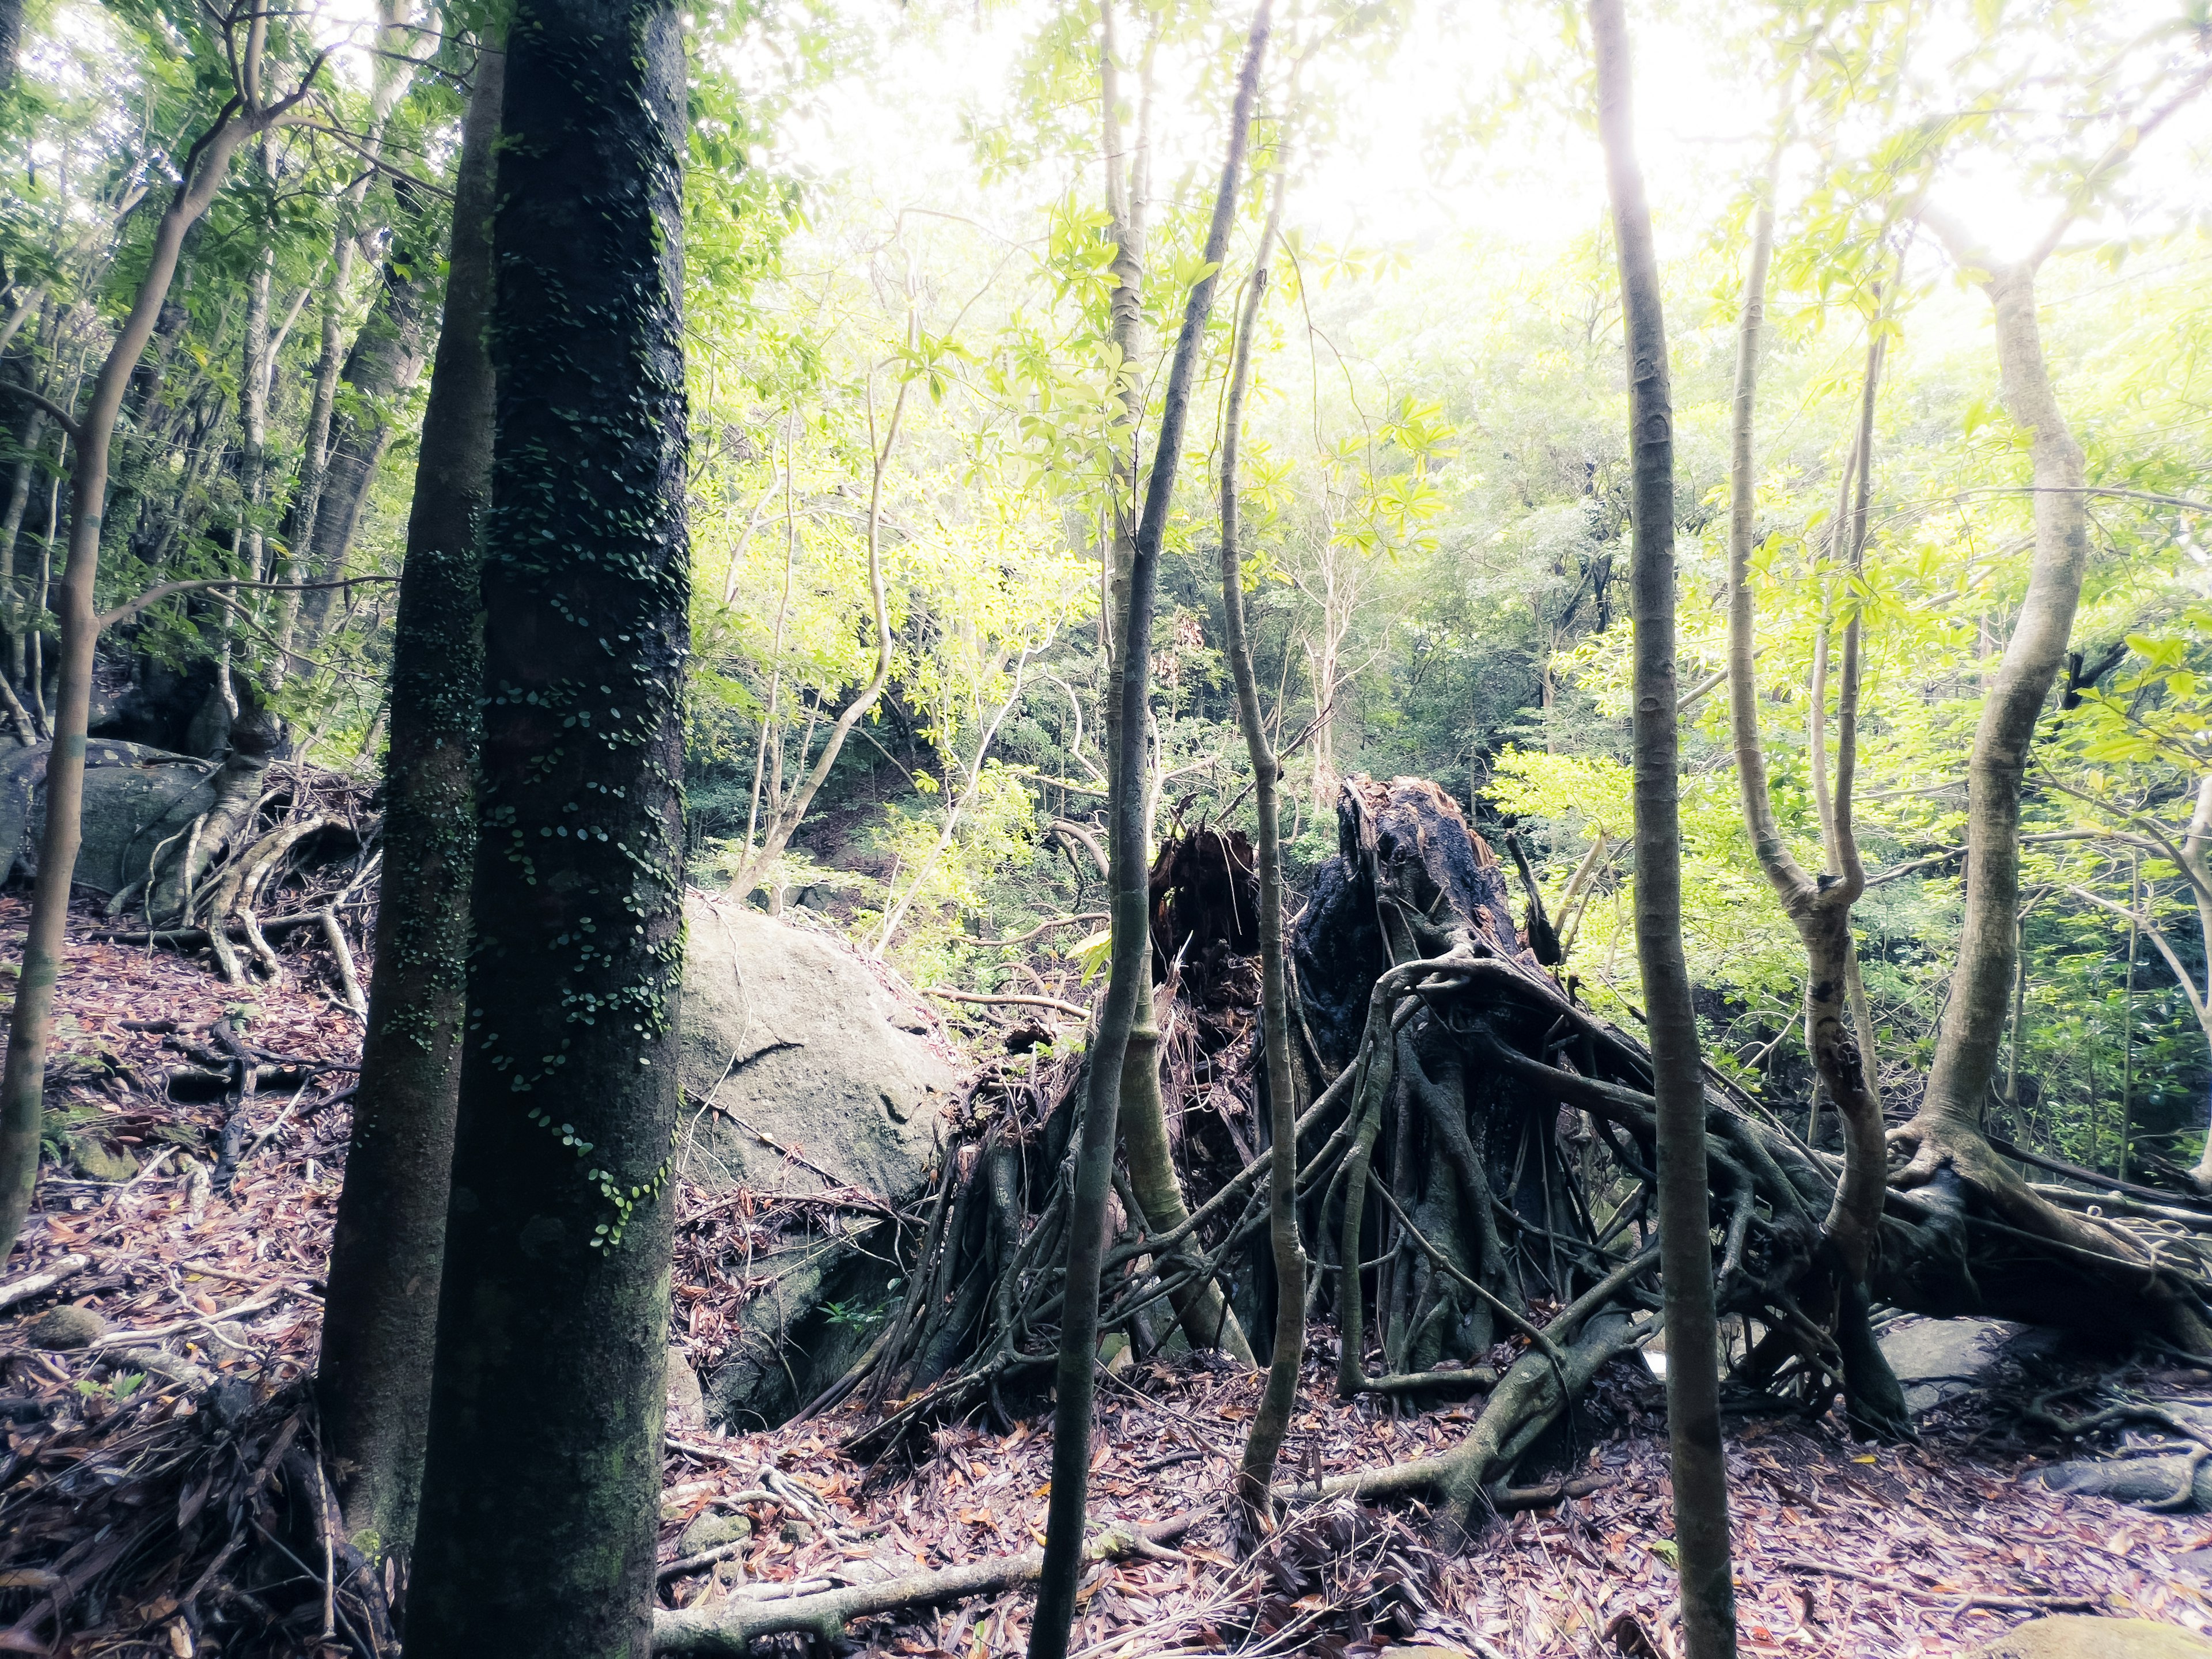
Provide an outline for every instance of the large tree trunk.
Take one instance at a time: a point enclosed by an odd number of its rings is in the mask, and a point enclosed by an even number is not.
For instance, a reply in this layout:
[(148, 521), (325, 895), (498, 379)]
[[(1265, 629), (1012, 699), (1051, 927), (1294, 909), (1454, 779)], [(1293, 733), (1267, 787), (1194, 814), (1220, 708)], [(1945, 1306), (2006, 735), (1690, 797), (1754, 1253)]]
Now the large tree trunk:
[(1662, 1286), (1669, 1352), (1666, 1381), (1675, 1530), (1686, 1648), (1692, 1659), (1720, 1659), (1735, 1649), (1726, 1474), (1719, 1423), (1717, 1349), (1702, 1073), (1696, 1021), (1681, 938), (1672, 405), (1658, 269), (1641, 170), (1634, 154), (1628, 46), (1621, 0), (1590, 0), (1589, 16), (1596, 52), (1600, 112), (1626, 313), (1632, 476), (1633, 732), (1636, 883), (1635, 927), (1653, 1061)]
[(474, 872), (468, 1006), (427, 1453), (406, 1632), (410, 1659), (502, 1653), (606, 1656), (647, 1653), (662, 1450), (681, 957), (681, 682), (689, 645), (681, 245), (685, 60), (677, 15), (659, 0), (524, 1), (511, 23), (492, 249), (498, 276), (490, 337), (498, 407), (491, 512), (485, 530), (482, 851)]
[(499, 129), (506, 57), (495, 48), (479, 50), (458, 169), (443, 320), (426, 411), (395, 625), (382, 836), (386, 854), (369, 1007), (343, 1186), (331, 1246), (318, 1384), (324, 1440), (340, 1473), (337, 1492), (347, 1534), (370, 1560), (406, 1556), (413, 1538), (428, 1414), (464, 1026), (469, 904), (477, 839), (475, 785), (483, 670), (478, 536), (490, 489), (495, 381), (483, 337), (490, 311), (493, 148)]
[(1206, 270), (1189, 292), (1170, 369), (1152, 471), (1134, 545), (1119, 657), (1120, 733), (1111, 782), (1112, 963), (1109, 988), (1090, 1060), (1090, 1080), (1069, 1210), (1046, 1553), (1029, 1650), (1032, 1659), (1066, 1659), (1082, 1561), (1099, 1320), (1098, 1296), (1122, 1071), (1152, 950), (1146, 836), (1146, 792), (1143, 739), (1157, 574), (1200, 352), (1212, 309), (1216, 276), (1226, 248), (1269, 27), (1271, 0), (1260, 0), (1232, 103), (1227, 152), (1204, 252)]

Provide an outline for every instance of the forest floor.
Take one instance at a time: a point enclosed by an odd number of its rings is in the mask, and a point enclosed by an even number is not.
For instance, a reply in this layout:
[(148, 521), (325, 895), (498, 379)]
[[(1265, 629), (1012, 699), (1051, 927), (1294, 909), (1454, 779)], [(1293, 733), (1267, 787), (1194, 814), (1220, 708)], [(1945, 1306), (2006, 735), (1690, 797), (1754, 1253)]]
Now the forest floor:
[[(130, 1180), (47, 1176), (1, 1292), (73, 1255), (89, 1259), (54, 1290), (0, 1312), (0, 1652), (112, 1655), (377, 1654), (308, 1542), (290, 1548), (265, 1488), (312, 1423), (303, 1386), (318, 1348), (320, 1277), (343, 1166), (348, 1070), (308, 1072), (247, 1102), (238, 1175), (226, 1194), (207, 1183), (228, 1103), (173, 1098), (181, 1044), (207, 1050), (217, 1020), (264, 1053), (341, 1065), (356, 1055), (359, 1024), (319, 988), (329, 981), (301, 943), (284, 984), (227, 988), (198, 960), (75, 939), (69, 951), (52, 1079), (72, 1109), (67, 1127), (141, 1161)], [(1675, 1653), (1660, 1392), (1639, 1364), (1618, 1364), (1555, 1447), (1555, 1470), (1603, 1481), (1590, 1495), (1492, 1522), (1463, 1554), (1438, 1553), (1418, 1508), (1311, 1510), (1253, 1553), (1232, 1547), (1224, 1504), (1255, 1385), (1215, 1360), (1131, 1365), (1102, 1388), (1094, 1493), (1101, 1521), (1205, 1514), (1166, 1558), (1100, 1565), (1087, 1576), (1077, 1650), (1095, 1659), (1190, 1652), (1367, 1656), (1412, 1638), (1491, 1659)], [(1850, 1440), (1833, 1419), (1741, 1421), (1729, 1439), (1743, 1651), (1871, 1659), (1954, 1654), (2039, 1610), (2064, 1608), (2144, 1617), (2212, 1632), (2212, 1516), (2161, 1515), (2051, 1491), (2021, 1477), (2052, 1448), (2015, 1439), (2000, 1389), (1941, 1407), (1917, 1446), (1875, 1447)], [(1049, 1458), (1049, 1405), (1035, 1399), (1008, 1424), (945, 1427), (922, 1453), (862, 1468), (840, 1452), (858, 1407), (763, 1435), (672, 1431), (665, 1478), (661, 1560), (672, 1564), (701, 1518), (743, 1510), (755, 1529), (661, 1582), (663, 1606), (690, 1605), (739, 1582), (852, 1581), (1021, 1550), (1042, 1540)], [(1285, 1462), (1301, 1479), (1440, 1451), (1465, 1431), (1468, 1408), (1419, 1413), (1334, 1399), (1324, 1338), (1316, 1341)], [(973, 1658), (1022, 1650), (1030, 1598), (1019, 1594), (854, 1627), (866, 1651)], [(56, 1351), (25, 1340), (31, 1324), (66, 1304), (98, 1316), (90, 1345)], [(2124, 1381), (2146, 1398), (2207, 1394), (2203, 1372), (2134, 1370)], [(0, 961), (18, 960), (24, 902), (0, 895)], [(291, 1564), (248, 1583), (252, 1534)], [(735, 1283), (690, 1288), (708, 1297), (742, 1297)]]

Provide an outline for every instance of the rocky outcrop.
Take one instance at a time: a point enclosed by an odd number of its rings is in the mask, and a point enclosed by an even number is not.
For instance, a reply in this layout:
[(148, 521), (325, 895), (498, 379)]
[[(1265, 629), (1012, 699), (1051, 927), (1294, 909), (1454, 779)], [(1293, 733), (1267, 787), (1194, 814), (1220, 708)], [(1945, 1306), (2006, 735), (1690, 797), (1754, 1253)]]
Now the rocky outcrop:
[(690, 1128), (680, 1154), (685, 1176), (708, 1188), (744, 1187), (761, 1194), (814, 1194), (850, 1188), (854, 1202), (755, 1266), (769, 1284), (740, 1313), (733, 1341), (703, 1383), (707, 1416), (719, 1425), (742, 1431), (783, 1422), (844, 1372), (872, 1341), (901, 1275), (890, 1227), (870, 1206), (901, 1208), (923, 1193), (941, 1142), (940, 1117), (959, 1084), (950, 1051), (932, 1036), (934, 1017), (896, 977), (833, 937), (774, 920), (734, 900), (694, 895), (687, 907), (687, 963), (683, 1000), (683, 1078)]
[(687, 906), (687, 958), (683, 1000), (683, 1085), (696, 1121), (683, 1152), (684, 1175), (711, 1188), (744, 1186), (759, 1193), (812, 1194), (833, 1186), (854, 1187), (896, 1207), (919, 1194), (939, 1140), (937, 1115), (959, 1081), (948, 1050), (930, 1037), (934, 1017), (888, 972), (830, 936), (774, 920), (736, 901), (695, 894)]
[[(96, 739), (88, 743), (83, 805), (83, 841), (74, 877), (76, 885), (106, 895), (114, 893), (144, 874), (149, 859), (163, 840), (183, 830), (214, 802), (211, 763), (140, 744)], [(0, 754), (0, 881), (12, 873), (34, 875), (45, 818), (45, 781), (51, 745), (42, 744)]]

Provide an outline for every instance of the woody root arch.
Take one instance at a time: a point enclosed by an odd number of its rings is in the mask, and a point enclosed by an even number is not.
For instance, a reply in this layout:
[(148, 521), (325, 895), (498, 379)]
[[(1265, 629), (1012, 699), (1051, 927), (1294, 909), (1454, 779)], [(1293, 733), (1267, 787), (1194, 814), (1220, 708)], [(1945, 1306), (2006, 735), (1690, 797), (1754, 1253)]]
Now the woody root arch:
[[(1334, 1314), (1340, 1394), (1395, 1396), (1417, 1407), (1482, 1398), (1471, 1428), (1450, 1452), (1286, 1490), (1290, 1499), (1425, 1494), (1462, 1528), (1498, 1504), (1529, 1501), (1510, 1485), (1517, 1465), (1605, 1364), (1658, 1332), (1655, 1115), (1649, 1050), (1629, 1034), (1576, 1004), (1521, 942), (1500, 863), (1448, 796), (1425, 780), (1348, 781), (1339, 801), (1340, 852), (1320, 870), (1293, 931), (1300, 1223), (1310, 1257), (1307, 1310)], [(1880, 1303), (1941, 1317), (1978, 1312), (2049, 1324), (2056, 1317), (2111, 1337), (2155, 1333), (2172, 1308), (2201, 1308), (2209, 1285), (2203, 1232), (2121, 1217), (2095, 1218), (2096, 1251), (2008, 1226), (1959, 1180), (1885, 1191), (1867, 1283), (1854, 1279), (1832, 1238), (1844, 1167), (1709, 1066), (1705, 1107), (1717, 1298), (1748, 1337), (1730, 1379), (1742, 1405), (1820, 1416), (1838, 1400), (1863, 1433), (1911, 1433), (1899, 1389), (1873, 1338), (1870, 1312)], [(1267, 1104), (1257, 1038), (1250, 860), (1240, 837), (1204, 829), (1167, 844), (1153, 872), (1154, 938), (1162, 980), (1164, 1086), (1182, 1101), (1178, 1171), (1194, 1207), (1179, 1225), (1146, 1229), (1126, 1169), (1116, 1169), (1119, 1232), (1107, 1258), (1100, 1328), (1146, 1350), (1180, 1323), (1194, 1346), (1231, 1346), (1224, 1328), (1266, 1333), (1278, 1294), (1266, 1234)], [(1020, 1066), (988, 1067), (966, 1102), (921, 1219), (906, 1294), (869, 1352), (810, 1412), (859, 1392), (878, 1414), (848, 1443), (857, 1455), (880, 1455), (921, 1428), (1040, 1387), (1054, 1360), (1076, 1130), (1086, 1095), (1077, 1063)]]

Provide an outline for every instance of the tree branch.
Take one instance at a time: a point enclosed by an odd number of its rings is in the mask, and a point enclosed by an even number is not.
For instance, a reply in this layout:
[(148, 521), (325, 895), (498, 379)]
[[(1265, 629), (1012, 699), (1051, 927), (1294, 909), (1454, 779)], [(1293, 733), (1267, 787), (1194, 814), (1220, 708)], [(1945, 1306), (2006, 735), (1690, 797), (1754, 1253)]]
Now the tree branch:
[(396, 583), (398, 578), (384, 576), (360, 576), (296, 584), (268, 583), (244, 579), (212, 579), (181, 580), (161, 584), (119, 606), (97, 616), (94, 627), (101, 632), (167, 599), (181, 593), (223, 588), (240, 588), (274, 592), (316, 591), (346, 587), (362, 583)]
[(9, 392), (29, 402), (47, 414), (73, 441), (81, 441), (81, 428), (76, 418), (57, 404), (27, 387), (12, 382), (0, 381), (0, 390)]

